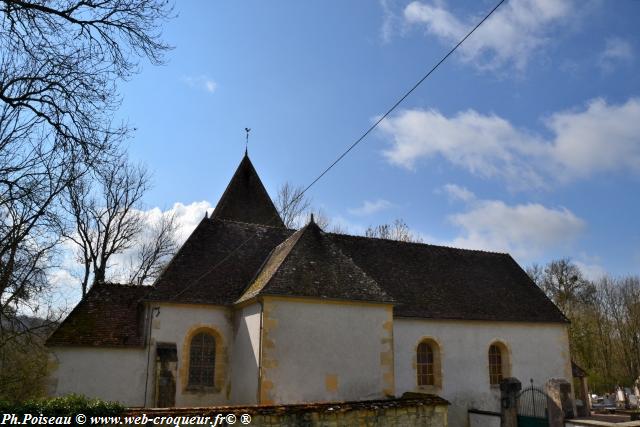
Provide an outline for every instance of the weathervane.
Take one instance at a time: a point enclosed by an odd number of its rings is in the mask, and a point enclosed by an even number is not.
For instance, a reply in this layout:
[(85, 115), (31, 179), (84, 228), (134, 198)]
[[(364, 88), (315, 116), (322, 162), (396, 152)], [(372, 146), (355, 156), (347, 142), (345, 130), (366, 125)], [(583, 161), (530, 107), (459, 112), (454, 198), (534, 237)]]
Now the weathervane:
[(245, 154), (247, 154), (248, 150), (248, 146), (249, 134), (251, 130), (250, 128), (245, 128), (246, 135), (245, 148)]

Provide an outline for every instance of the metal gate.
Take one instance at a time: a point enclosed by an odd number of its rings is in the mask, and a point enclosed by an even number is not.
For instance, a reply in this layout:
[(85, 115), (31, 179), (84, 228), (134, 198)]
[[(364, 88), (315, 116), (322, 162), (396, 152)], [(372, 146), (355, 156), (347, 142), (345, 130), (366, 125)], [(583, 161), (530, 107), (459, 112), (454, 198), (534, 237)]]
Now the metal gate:
[(530, 386), (522, 390), (517, 397), (518, 427), (549, 427), (547, 404), (547, 394), (540, 388), (533, 385), (532, 379)]

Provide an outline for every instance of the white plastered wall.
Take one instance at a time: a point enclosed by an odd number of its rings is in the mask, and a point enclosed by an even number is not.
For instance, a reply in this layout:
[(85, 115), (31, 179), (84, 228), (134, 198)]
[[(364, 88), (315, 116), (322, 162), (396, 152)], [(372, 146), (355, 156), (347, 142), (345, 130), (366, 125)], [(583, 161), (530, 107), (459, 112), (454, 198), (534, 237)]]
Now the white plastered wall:
[(306, 299), (266, 298), (264, 302), (262, 341), (262, 376), (260, 382), (260, 404), (355, 400), (380, 398), (393, 393), (393, 328), (392, 309), (390, 305), (345, 303)]
[(467, 408), (499, 412), (500, 408), (500, 393), (498, 388), (489, 384), (488, 361), (488, 350), (491, 343), (498, 340), (509, 348), (510, 374), (520, 380), (524, 387), (529, 385), (529, 380), (533, 379), (535, 384), (541, 386), (550, 378), (563, 378), (571, 380), (571, 367), (566, 324), (554, 323), (526, 323), (466, 321), (424, 320), (396, 318), (394, 322), (394, 337), (396, 392), (398, 396), (407, 391), (421, 391), (417, 385), (415, 361), (415, 349), (422, 338), (431, 338), (440, 344), (442, 374), (442, 388), (434, 391), (452, 403), (449, 412), (450, 426), (467, 426)]
[(253, 303), (236, 311), (234, 315), (234, 333), (231, 363), (231, 381), (232, 385), (231, 400), (234, 404), (241, 405), (258, 403), (258, 373), (260, 350), (261, 305), (257, 303)]
[[(231, 313), (228, 308), (210, 305), (190, 305), (161, 303), (151, 305), (160, 308), (159, 313), (152, 314), (151, 339), (151, 365), (149, 377), (149, 390), (154, 391), (148, 393), (147, 406), (154, 406), (155, 400), (155, 347), (157, 343), (174, 343), (177, 349), (178, 367), (175, 403), (177, 407), (206, 406), (229, 404), (231, 392), (230, 370), (232, 329), (231, 322)], [(217, 339), (216, 346), (222, 352), (216, 354), (216, 390), (204, 391), (191, 391), (187, 389), (188, 373), (187, 365), (190, 337), (195, 331), (203, 328), (217, 332), (221, 339)]]
[(50, 384), (50, 394), (54, 396), (61, 396), (71, 393), (82, 394), (88, 397), (120, 402), (127, 406), (143, 406), (147, 351), (140, 348), (132, 348), (51, 347), (50, 355), (52, 370), (49, 378)]

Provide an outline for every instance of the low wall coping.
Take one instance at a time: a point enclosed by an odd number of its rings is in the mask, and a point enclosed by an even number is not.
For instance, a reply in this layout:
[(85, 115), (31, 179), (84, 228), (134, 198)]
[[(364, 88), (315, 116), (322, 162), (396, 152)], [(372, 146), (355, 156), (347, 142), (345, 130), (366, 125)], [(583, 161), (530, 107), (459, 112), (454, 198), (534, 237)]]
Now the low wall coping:
[(415, 396), (404, 398), (395, 398), (376, 400), (329, 402), (279, 405), (251, 405), (229, 406), (218, 406), (175, 408), (127, 408), (124, 415), (133, 415), (145, 413), (150, 416), (174, 415), (207, 415), (227, 412), (246, 413), (253, 415), (270, 415), (312, 412), (345, 412), (355, 410), (368, 410), (389, 409), (422, 406), (441, 406), (450, 405), (448, 401), (436, 395), (424, 394), (419, 397)]
[(565, 421), (565, 425), (566, 424), (572, 425), (578, 427), (640, 427), (640, 421), (617, 422), (613, 422), (593, 420), (585, 420), (571, 419)]

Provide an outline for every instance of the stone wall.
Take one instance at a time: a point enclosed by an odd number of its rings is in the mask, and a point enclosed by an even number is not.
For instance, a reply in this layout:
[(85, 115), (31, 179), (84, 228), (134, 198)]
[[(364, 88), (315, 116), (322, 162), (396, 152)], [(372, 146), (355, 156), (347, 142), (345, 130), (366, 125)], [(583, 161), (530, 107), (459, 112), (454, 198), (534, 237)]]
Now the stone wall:
[(379, 399), (394, 395), (393, 332), (392, 305), (315, 299), (264, 297), (260, 390), (260, 404), (303, 404), (308, 402), (349, 401)]
[(140, 406), (144, 405), (145, 378), (147, 362), (147, 350), (140, 348), (107, 348), (85, 347), (51, 347), (49, 355), (50, 365), (50, 371), (48, 382), (50, 396), (61, 396), (71, 393), (75, 393), (106, 400), (116, 400), (128, 406)]
[(376, 427), (384, 427), (388, 426), (403, 427), (423, 426), (428, 427), (448, 427), (447, 416), (448, 402), (436, 396), (426, 395), (421, 398), (376, 400), (353, 402), (345, 402), (287, 405), (231, 406), (202, 408), (144, 409), (129, 411), (125, 416), (134, 416), (144, 414), (148, 417), (189, 417), (193, 416), (208, 417), (212, 420), (219, 414), (226, 416), (233, 413), (236, 417), (235, 425), (243, 425), (241, 416), (248, 413), (251, 418), (249, 425), (255, 427), (329, 426), (334, 427), (361, 425)]

